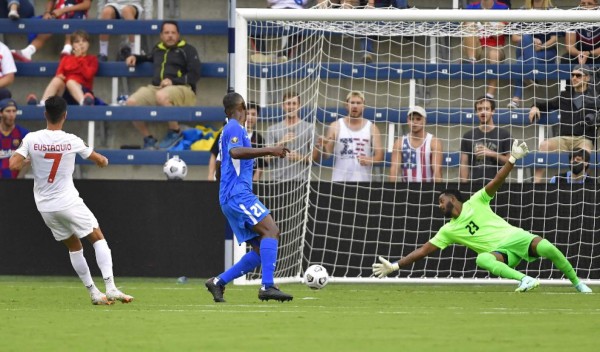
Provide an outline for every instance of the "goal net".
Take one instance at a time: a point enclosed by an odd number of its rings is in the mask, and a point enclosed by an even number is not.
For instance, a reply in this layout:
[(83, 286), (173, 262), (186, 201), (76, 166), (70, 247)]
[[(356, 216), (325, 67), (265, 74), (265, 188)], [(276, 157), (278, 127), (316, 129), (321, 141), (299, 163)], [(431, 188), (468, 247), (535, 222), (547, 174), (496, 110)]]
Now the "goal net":
[[(394, 261), (428, 241), (446, 221), (438, 209), (438, 193), (445, 188), (459, 188), (467, 197), (480, 190), (499, 168), (514, 139), (525, 140), (532, 152), (517, 165), (491, 204), (493, 211), (513, 225), (543, 237), (556, 244), (575, 267), (579, 276), (591, 280), (600, 280), (600, 209), (596, 193), (596, 151), (581, 154), (589, 158), (586, 183), (549, 183), (550, 177), (572, 171), (571, 153), (540, 150), (542, 143), (559, 134), (560, 110), (542, 111), (539, 121), (529, 122), (530, 107), (536, 102), (559, 97), (563, 91), (572, 90), (571, 71), (577, 67), (559, 59), (567, 51), (564, 38), (574, 31), (593, 31), (600, 18), (600, 11), (559, 10), (539, 11), (528, 10), (488, 11), (398, 9), (347, 9), (317, 8), (304, 10), (238, 9), (236, 23), (235, 90), (261, 107), (258, 129), (268, 144), (286, 144), (293, 152), (284, 160), (268, 160), (260, 181), (255, 184), (256, 192), (271, 211), (281, 231), (276, 281), (301, 281), (303, 272), (311, 263), (324, 265), (335, 282), (393, 282), (397, 281), (464, 282), (501, 282), (475, 264), (476, 253), (461, 246), (449, 246), (381, 281), (372, 276), (371, 266), (380, 255)], [(521, 264), (516, 268), (548, 282), (566, 283), (562, 273), (547, 260)], [(541, 36), (548, 40), (548, 57), (537, 59), (536, 48), (524, 44)], [(319, 147), (332, 129), (339, 138), (331, 151)], [(493, 38), (501, 45), (493, 55), (491, 47), (479, 50), (480, 38)], [(235, 282), (258, 283), (261, 275), (259, 270)], [(425, 109), (426, 119), (406, 116), (415, 106)], [(367, 170), (341, 176), (334, 169), (344, 164), (351, 170)], [(363, 120), (357, 125), (345, 116), (359, 116), (364, 105)], [(237, 261), (248, 249), (236, 245), (234, 257)], [(588, 86), (595, 88), (594, 73), (590, 65)], [(476, 110), (475, 103), (487, 94), (482, 107)], [(320, 150), (313, 155), (314, 145)]]

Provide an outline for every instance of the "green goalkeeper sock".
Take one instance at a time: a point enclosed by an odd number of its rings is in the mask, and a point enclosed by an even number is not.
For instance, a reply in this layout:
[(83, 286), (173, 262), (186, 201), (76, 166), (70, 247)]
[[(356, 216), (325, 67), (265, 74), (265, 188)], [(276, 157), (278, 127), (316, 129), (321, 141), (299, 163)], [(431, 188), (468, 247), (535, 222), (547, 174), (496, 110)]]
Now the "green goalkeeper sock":
[(498, 260), (493, 254), (489, 253), (482, 253), (477, 256), (476, 263), (478, 266), (489, 271), (490, 272), (495, 275), (503, 278), (512, 279), (520, 281), (526, 275), (518, 271), (511, 268), (506, 264)]
[(539, 256), (550, 259), (557, 268), (562, 271), (565, 275), (573, 284), (573, 285), (577, 285), (580, 281), (576, 274), (576, 273), (572, 266), (560, 250), (546, 239), (542, 239), (537, 245), (536, 250)]

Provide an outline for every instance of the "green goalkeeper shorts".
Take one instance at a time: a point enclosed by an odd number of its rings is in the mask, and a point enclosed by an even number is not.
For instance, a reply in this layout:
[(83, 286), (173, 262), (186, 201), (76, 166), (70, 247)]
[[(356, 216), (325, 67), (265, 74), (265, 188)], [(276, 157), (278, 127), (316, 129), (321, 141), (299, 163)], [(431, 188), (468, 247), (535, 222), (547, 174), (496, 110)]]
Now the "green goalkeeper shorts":
[(522, 259), (528, 262), (536, 261), (539, 258), (531, 256), (529, 251), (530, 245), (533, 240), (536, 236), (524, 230), (512, 235), (494, 251), (504, 254), (508, 259), (507, 265), (512, 268), (516, 267)]

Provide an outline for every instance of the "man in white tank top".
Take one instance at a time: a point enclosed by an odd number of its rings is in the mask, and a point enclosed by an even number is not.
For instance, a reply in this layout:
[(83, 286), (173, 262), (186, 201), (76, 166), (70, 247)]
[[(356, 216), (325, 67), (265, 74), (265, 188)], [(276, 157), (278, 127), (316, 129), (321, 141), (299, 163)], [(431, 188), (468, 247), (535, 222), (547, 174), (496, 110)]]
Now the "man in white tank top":
[(441, 167), (442, 165), (442, 145), (438, 138), (434, 137), (431, 133), (426, 133), (425, 129), (426, 121), (426, 110), (419, 106), (415, 106), (408, 110), (407, 121), (410, 132), (396, 140), (393, 147), (389, 181), (394, 182), (442, 182), (442, 177)]
[[(29, 133), (9, 160), (10, 170), (19, 170), (26, 164), (30, 162), (34, 178), (34, 195), (36, 206), (46, 224), (51, 230), (55, 239), (64, 243), (69, 250), (70, 258), (73, 267), (88, 290), (93, 304), (98, 305), (108, 305), (117, 300), (128, 304), (134, 298), (119, 291), (114, 282), (111, 251), (99, 227), (97, 220), (84, 203), (74, 185), (72, 176), (74, 169), (76, 154), (95, 163), (99, 167), (108, 166), (108, 159), (88, 146), (78, 137), (62, 130), (66, 117), (67, 103), (62, 97), (55, 96), (48, 98), (45, 102), (46, 129)], [(94, 284), (87, 262), (83, 254), (83, 248), (80, 239), (85, 237), (93, 245), (97, 262), (106, 285), (106, 294), (102, 293)]]
[(363, 117), (365, 100), (362, 92), (352, 91), (346, 97), (348, 116), (339, 119), (330, 125), (325, 138), (320, 137), (313, 152), (313, 159), (318, 160), (320, 153), (323, 159), (327, 159), (333, 155), (334, 159), (332, 181), (337, 182), (353, 181), (357, 182), (364, 181), (371, 181), (373, 165), (382, 162), (384, 158), (384, 151), (382, 145), (380, 131), (376, 125)]

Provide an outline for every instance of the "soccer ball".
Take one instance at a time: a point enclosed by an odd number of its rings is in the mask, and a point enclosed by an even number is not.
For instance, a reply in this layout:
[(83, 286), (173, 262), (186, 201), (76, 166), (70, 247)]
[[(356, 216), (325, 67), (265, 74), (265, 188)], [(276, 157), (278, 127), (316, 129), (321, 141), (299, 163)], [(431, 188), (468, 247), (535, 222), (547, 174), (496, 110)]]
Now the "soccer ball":
[(176, 155), (168, 160), (164, 165), (163, 170), (165, 174), (169, 180), (182, 180), (186, 177), (187, 173), (187, 166), (185, 162)]
[(327, 271), (323, 266), (319, 265), (311, 265), (306, 271), (304, 275), (304, 282), (309, 288), (314, 289), (322, 289), (327, 285), (329, 278)]

